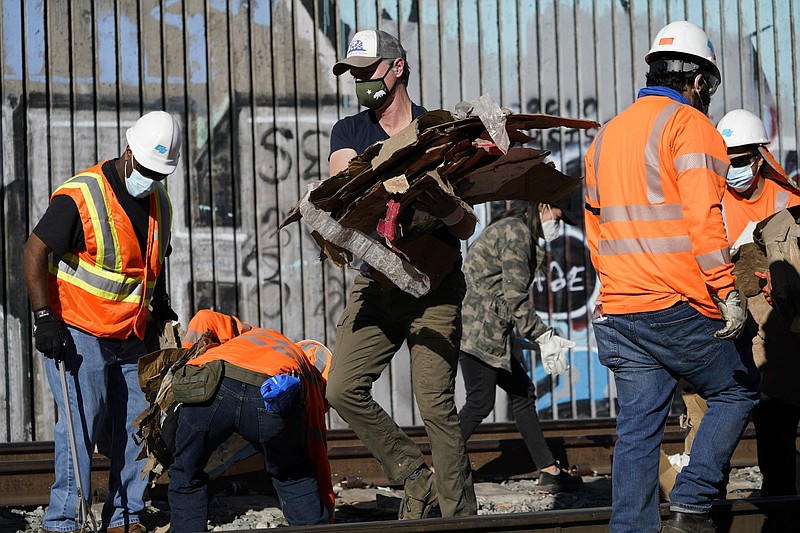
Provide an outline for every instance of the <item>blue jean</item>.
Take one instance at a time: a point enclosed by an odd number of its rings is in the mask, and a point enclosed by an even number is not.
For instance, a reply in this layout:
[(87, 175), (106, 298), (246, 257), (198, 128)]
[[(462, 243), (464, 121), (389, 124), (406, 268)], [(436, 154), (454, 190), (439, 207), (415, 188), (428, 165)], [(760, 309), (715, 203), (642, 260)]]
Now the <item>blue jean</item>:
[(214, 450), (235, 432), (264, 454), (266, 472), (270, 477), (280, 500), (285, 518), (291, 526), (319, 524), (329, 523), (329, 512), (321, 503), (312, 463), (305, 450), (302, 427), (302, 413), (299, 404), (280, 414), (267, 411), (259, 388), (225, 376), (215, 397), (202, 404), (182, 404), (179, 413), (174, 461), (170, 469), (168, 496), (171, 512), (170, 524), (172, 533), (206, 531), (208, 511), (208, 475), (203, 471)]
[[(91, 460), (98, 437), (103, 429), (110, 426), (111, 436), (111, 449), (108, 496), (102, 511), (102, 523), (109, 528), (137, 522), (144, 507), (143, 494), (148, 481), (139, 475), (147, 460), (136, 460), (141, 449), (130, 436), (134, 431), (133, 422), (148, 405), (138, 381), (138, 358), (146, 352), (144, 343), (135, 338), (130, 340), (102, 339), (73, 328), (66, 328), (71, 341), (65, 359), (69, 401), (77, 446), (78, 465), (80, 470), (85, 499), (91, 499)], [(59, 371), (53, 359), (45, 358), (44, 363), (46, 373), (59, 413), (54, 432), (56, 470), (48, 507), (41, 527), (53, 531), (74, 531), (81, 528), (77, 514), (78, 497), (75, 470), (72, 460)]]
[(749, 413), (758, 400), (759, 375), (750, 353), (739, 353), (733, 342), (716, 339), (712, 333), (722, 327), (722, 321), (705, 317), (687, 303), (683, 302), (661, 311), (621, 315), (606, 315), (593, 322), (600, 362), (614, 373), (619, 407), (612, 473), (612, 516), (610, 528), (613, 533), (646, 533), (659, 531), (658, 490), (659, 450), (677, 382), (682, 376), (707, 401), (708, 409), (698, 429), (691, 452), (690, 461), (677, 477), (675, 486), (670, 494), (671, 510), (696, 513), (707, 512), (723, 481), (723, 469), (730, 459), (748, 419)]

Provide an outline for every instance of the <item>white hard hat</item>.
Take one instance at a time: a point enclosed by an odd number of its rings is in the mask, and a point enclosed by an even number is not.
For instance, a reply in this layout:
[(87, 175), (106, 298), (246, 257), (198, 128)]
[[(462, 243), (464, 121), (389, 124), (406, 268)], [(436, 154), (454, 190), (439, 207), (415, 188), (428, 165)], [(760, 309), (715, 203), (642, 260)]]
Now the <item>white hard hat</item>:
[(136, 161), (148, 170), (167, 175), (173, 173), (178, 164), (182, 141), (180, 125), (176, 119), (168, 113), (163, 111), (153, 111), (142, 116), (126, 133), (127, 140)]
[(748, 111), (743, 109), (737, 109), (727, 113), (718, 123), (717, 128), (724, 140), (728, 148), (750, 145), (759, 145), (768, 144), (770, 140), (767, 135), (763, 122), (759, 117)]
[(669, 59), (682, 55), (699, 60), (697, 66), (709, 68), (719, 82), (720, 73), (716, 63), (716, 57), (713, 46), (705, 31), (697, 25), (687, 21), (677, 21), (669, 24), (660, 30), (654, 40), (651, 48), (645, 57), (645, 61), (649, 64), (658, 59)]
[(321, 342), (314, 340), (302, 340), (295, 343), (301, 348), (308, 359), (315, 367), (327, 382), (328, 374), (332, 359), (332, 352)]

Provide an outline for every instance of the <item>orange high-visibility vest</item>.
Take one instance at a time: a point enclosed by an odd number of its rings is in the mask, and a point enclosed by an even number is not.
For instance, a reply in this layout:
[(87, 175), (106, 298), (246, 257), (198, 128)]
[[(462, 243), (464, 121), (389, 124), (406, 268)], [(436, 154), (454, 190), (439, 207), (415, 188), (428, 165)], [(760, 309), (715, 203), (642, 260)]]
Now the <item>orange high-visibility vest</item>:
[[(328, 509), (331, 523), (333, 523), (335, 498), (332, 485), (330, 465), (327, 454), (327, 441), (325, 388), (330, 359), (315, 354), (316, 350), (308, 350), (310, 356), (298, 345), (276, 331), (253, 327), (237, 336), (231, 334), (232, 324), (244, 324), (238, 318), (207, 310), (198, 313), (190, 322), (189, 330), (212, 330), (223, 343), (207, 349), (206, 353), (186, 363), (192, 365), (201, 365), (211, 361), (222, 360), (229, 364), (259, 373), (271, 375), (293, 372), (299, 373), (306, 395), (306, 409), (303, 414), (303, 429), (308, 453), (314, 464), (314, 470), (321, 502)], [(231, 340), (222, 341), (223, 337)]]
[(172, 208), (165, 186), (158, 182), (156, 190), (150, 197), (150, 214), (145, 258), (142, 255), (140, 244), (131, 222), (103, 174), (101, 163), (72, 177), (54, 191), (50, 199), (62, 195), (73, 199), (81, 216), (86, 250), (75, 253), (69, 252), (61, 256), (51, 255), (49, 266), (49, 292), (51, 305), (60, 320), (98, 337), (126, 339), (132, 334), (140, 339), (144, 338), (147, 311), (170, 239)]
[(764, 187), (760, 195), (756, 198), (747, 199), (742, 197), (733, 189), (728, 187), (723, 200), (723, 214), (729, 242), (731, 246), (735, 243), (750, 222), (758, 222), (788, 207), (800, 205), (800, 195), (783, 187), (771, 179), (764, 179)]
[(706, 316), (720, 318), (712, 294), (724, 299), (734, 287), (733, 268), (721, 213), (721, 204), (729, 162), (724, 141), (707, 117), (692, 107), (661, 96), (644, 96), (599, 130), (586, 155), (586, 233), (593, 263), (601, 281), (600, 301), (604, 313), (619, 314), (655, 311), (667, 308), (679, 301), (686, 301)]
[(197, 312), (188, 325), (182, 343), (182, 348), (190, 348), (199, 340), (202, 335), (208, 331), (212, 331), (216, 338), (215, 342), (224, 343), (236, 337), (242, 333), (251, 330), (252, 326), (236, 317), (212, 311), (207, 309), (204, 309)]

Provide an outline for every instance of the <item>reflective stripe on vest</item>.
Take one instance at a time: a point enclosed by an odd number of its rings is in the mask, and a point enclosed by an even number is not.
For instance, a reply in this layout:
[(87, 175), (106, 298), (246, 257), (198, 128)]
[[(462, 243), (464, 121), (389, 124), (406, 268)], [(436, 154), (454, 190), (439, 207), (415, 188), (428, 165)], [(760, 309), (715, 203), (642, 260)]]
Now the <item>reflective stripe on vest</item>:
[[(639, 205), (608, 206), (600, 208), (600, 224), (614, 222), (670, 221), (683, 219), (682, 204), (664, 204), (664, 195), (661, 177), (659, 147), (664, 128), (681, 107), (679, 103), (670, 103), (660, 111), (651, 129), (645, 149), (645, 177), (649, 205)], [(693, 249), (688, 234), (663, 237), (639, 237), (601, 240), (598, 244), (598, 255), (692, 253)], [(674, 159), (673, 163), (677, 174), (692, 169), (708, 169), (724, 178), (728, 168), (727, 163), (705, 153), (688, 153)], [(694, 257), (701, 269), (707, 270), (730, 263), (730, 252), (728, 247)], [(599, 160), (599, 152), (595, 147), (595, 166)]]
[(647, 196), (649, 204), (658, 204), (663, 203), (664, 199), (663, 188), (661, 181), (660, 160), (659, 150), (660, 144), (660, 139), (667, 122), (670, 120), (681, 107), (681, 104), (674, 102), (664, 107), (659, 113), (652, 127), (645, 149), (645, 172), (647, 188)]
[[(62, 280), (77, 286), (96, 296), (110, 300), (131, 303), (138, 303), (141, 299), (142, 285), (140, 281), (117, 273), (104, 270), (87, 262), (81, 260), (76, 256), (67, 252), (64, 256), (59, 256), (57, 265), (49, 265), (50, 272)], [(145, 295), (146, 303), (149, 303), (156, 281), (147, 281), (147, 290)]]
[(95, 235), (97, 244), (97, 254), (96, 261), (98, 266), (118, 272), (122, 269), (121, 257), (116, 246), (106, 246), (117, 242), (113, 218), (109, 212), (107, 200), (104, 193), (104, 185), (102, 176), (92, 173), (85, 173), (68, 179), (61, 187), (68, 189), (82, 189), (84, 198), (91, 198), (92, 202), (86, 202)]
[(293, 361), (298, 362), (295, 350), (290, 343), (284, 339), (271, 335), (267, 330), (259, 329), (255, 329), (247, 332), (238, 337), (239, 338), (250, 342), (260, 347), (269, 347), (278, 352), (292, 359)]
[[(598, 171), (600, 151), (602, 143), (602, 138), (605, 131), (605, 125), (598, 132), (594, 140), (595, 151), (593, 155), (594, 175), (598, 177)], [(588, 199), (594, 204), (599, 204), (599, 197), (597, 187), (597, 183), (593, 186), (587, 185), (587, 190), (586, 194)]]
[[(96, 250), (93, 263), (69, 252), (61, 256), (54, 256), (48, 267), (50, 272), (61, 281), (75, 286), (93, 295), (106, 300), (149, 306), (156, 283), (156, 279), (146, 280), (144, 296), (142, 292), (143, 279), (121, 274), (125, 267), (122, 263), (122, 253), (120, 249), (120, 242), (110, 209), (103, 177), (98, 173), (86, 171), (69, 179), (58, 189), (72, 189), (81, 191), (91, 221)], [(154, 194), (156, 206), (156, 221), (157, 229), (153, 233), (153, 245), (157, 251), (159, 263), (163, 263), (164, 255), (170, 236), (171, 207), (164, 184), (158, 182)], [(149, 270), (149, 257), (143, 257), (143, 273)]]

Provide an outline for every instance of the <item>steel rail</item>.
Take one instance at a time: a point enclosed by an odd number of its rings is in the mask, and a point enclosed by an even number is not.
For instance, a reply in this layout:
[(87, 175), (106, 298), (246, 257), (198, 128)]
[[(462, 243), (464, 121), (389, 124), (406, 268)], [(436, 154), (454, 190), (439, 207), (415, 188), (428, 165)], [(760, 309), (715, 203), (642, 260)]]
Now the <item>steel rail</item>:
[[(46, 504), (54, 475), (53, 442), (48, 442), (0, 443), (0, 506)], [(590, 420), (544, 421), (542, 427), (549, 446), (563, 464), (573, 466), (581, 475), (610, 473), (615, 441), (614, 421), (610, 419)], [(467, 445), (476, 481), (492, 481), (533, 477), (536, 471), (525, 446), (518, 433), (515, 424), (486, 424), (479, 427)], [(390, 485), (377, 462), (350, 430), (331, 430), (329, 434), (329, 455), (334, 483), (343, 482), (345, 486), (354, 487), (365, 484)], [(734, 467), (756, 465), (756, 453), (754, 431), (750, 426), (745, 432), (737, 448), (732, 461)], [(258, 454), (232, 465), (225, 473), (224, 478), (234, 479), (238, 476), (260, 472), (264, 464)], [(664, 440), (664, 448), (667, 453), (682, 452), (685, 432), (678, 427), (677, 420), (670, 420)], [(96, 453), (92, 463), (92, 485), (96, 488), (106, 487), (110, 462), (104, 457)], [(429, 458), (430, 448), (423, 428), (406, 428), (410, 437), (419, 442), (421, 450)], [(166, 483), (167, 477), (163, 476), (159, 483)]]
[[(323, 526), (296, 526), (291, 529), (297, 532), (361, 533), (371, 531), (381, 531), (391, 528), (392, 533), (426, 533), (447, 532), (492, 533), (536, 531), (540, 532), (597, 533), (608, 533), (611, 507), (543, 511), (532, 513), (516, 513), (401, 521), (356, 522)], [(795, 531), (800, 517), (800, 497), (783, 497), (779, 498), (756, 498), (745, 500), (726, 500), (714, 502), (711, 514), (720, 533), (750, 533), (758, 531)], [(668, 504), (663, 504), (660, 509), (663, 520), (669, 515)]]

